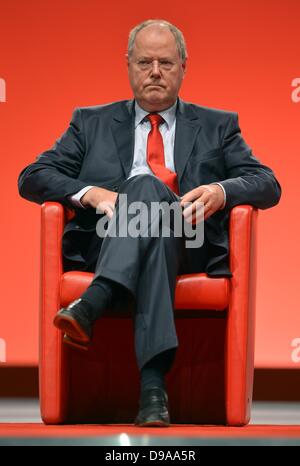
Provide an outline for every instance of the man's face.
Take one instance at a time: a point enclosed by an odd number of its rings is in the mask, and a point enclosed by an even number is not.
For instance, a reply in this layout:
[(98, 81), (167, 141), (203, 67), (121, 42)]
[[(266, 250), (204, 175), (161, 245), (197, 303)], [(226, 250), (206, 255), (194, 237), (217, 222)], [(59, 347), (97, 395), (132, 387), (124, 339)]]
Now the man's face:
[(128, 68), (130, 84), (135, 98), (140, 106), (145, 110), (150, 112), (157, 111), (161, 111), (169, 107), (175, 103), (185, 72), (186, 63), (181, 60), (174, 36), (168, 28), (156, 25), (152, 25), (146, 27), (137, 33), (131, 55), (128, 58)]

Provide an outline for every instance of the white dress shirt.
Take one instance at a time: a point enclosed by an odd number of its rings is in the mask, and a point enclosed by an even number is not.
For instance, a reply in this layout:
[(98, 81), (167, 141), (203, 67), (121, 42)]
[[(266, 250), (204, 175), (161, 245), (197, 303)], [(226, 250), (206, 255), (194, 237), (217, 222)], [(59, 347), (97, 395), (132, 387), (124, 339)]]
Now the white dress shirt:
[[(135, 100), (135, 139), (133, 163), (129, 174), (128, 179), (136, 175), (143, 174), (149, 174), (155, 176), (147, 162), (147, 156), (146, 152), (148, 135), (151, 129), (151, 124), (149, 120), (145, 118), (149, 113), (140, 107)], [(159, 129), (162, 135), (164, 147), (165, 164), (168, 169), (175, 172), (174, 157), (175, 127), (176, 129), (176, 111), (177, 101), (171, 107), (159, 113), (164, 120)], [(71, 201), (75, 206), (84, 208), (80, 201), (80, 200), (85, 193), (94, 186), (87, 186), (74, 195), (70, 196)], [(212, 183), (217, 184), (222, 188), (224, 195), (224, 202), (222, 208), (224, 208), (226, 203), (226, 195), (225, 190), (220, 183)]]

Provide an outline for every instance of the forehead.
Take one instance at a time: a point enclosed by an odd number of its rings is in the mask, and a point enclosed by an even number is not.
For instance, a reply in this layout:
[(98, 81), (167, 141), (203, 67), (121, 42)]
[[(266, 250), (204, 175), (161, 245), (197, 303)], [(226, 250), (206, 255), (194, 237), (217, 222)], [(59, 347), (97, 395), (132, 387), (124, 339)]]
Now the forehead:
[(137, 33), (134, 44), (133, 49), (133, 55), (145, 55), (153, 57), (158, 56), (178, 56), (179, 54), (174, 35), (172, 33), (167, 27), (155, 25), (148, 26)]

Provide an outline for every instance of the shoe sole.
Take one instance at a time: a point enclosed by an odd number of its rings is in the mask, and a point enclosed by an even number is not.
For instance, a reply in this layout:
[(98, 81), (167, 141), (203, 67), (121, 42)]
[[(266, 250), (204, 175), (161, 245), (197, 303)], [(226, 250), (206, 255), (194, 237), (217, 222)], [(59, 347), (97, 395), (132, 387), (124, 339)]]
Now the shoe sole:
[(170, 425), (171, 424), (164, 421), (160, 421), (158, 420), (156, 421), (147, 421), (140, 423), (134, 424), (138, 427), (169, 427)]
[(56, 327), (66, 333), (68, 337), (82, 345), (86, 345), (90, 342), (90, 338), (76, 320), (69, 316), (56, 315), (53, 322)]
[(169, 417), (168, 415), (166, 420), (163, 417), (155, 415), (150, 415), (146, 418), (144, 417), (139, 418), (138, 416), (136, 420), (135, 419), (135, 424), (136, 426), (145, 427), (168, 427), (170, 424)]
[(88, 345), (84, 345), (74, 340), (66, 334), (65, 334), (63, 338), (63, 343), (73, 348), (77, 349), (81, 351), (88, 351)]

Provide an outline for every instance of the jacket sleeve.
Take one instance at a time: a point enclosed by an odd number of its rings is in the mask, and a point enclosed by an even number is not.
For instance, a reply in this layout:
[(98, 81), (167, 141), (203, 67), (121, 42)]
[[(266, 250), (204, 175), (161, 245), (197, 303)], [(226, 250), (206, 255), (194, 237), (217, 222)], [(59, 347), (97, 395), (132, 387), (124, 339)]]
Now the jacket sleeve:
[(44, 152), (37, 157), (36, 161), (32, 163), (23, 169), (18, 178), (18, 187), (20, 195), (30, 201), (40, 204), (46, 201), (56, 201), (68, 205), (72, 205), (68, 199), (69, 196), (79, 191), (87, 184), (77, 179), (81, 169), (82, 163), (85, 153), (85, 138), (81, 110), (75, 109), (69, 126), (63, 135), (59, 138), (51, 149)]
[(226, 205), (225, 209), (229, 210), (236, 205), (241, 204), (249, 204), (261, 209), (266, 209), (274, 206), (279, 202), (281, 195), (281, 187), (272, 170), (268, 167), (264, 165), (252, 154), (252, 150), (246, 143), (242, 137), (238, 122), (238, 114), (232, 113), (229, 121), (225, 129), (222, 148), (223, 150), (227, 178), (219, 183), (224, 187), (226, 194)]

